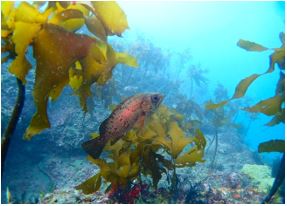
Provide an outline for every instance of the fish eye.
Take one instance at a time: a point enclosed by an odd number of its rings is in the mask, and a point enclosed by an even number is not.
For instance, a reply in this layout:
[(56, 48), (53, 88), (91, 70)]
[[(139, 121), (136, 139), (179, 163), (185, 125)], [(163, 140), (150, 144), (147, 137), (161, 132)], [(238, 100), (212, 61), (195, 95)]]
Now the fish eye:
[(151, 98), (151, 99), (153, 103), (157, 103), (159, 100), (159, 96), (157, 95), (153, 95)]

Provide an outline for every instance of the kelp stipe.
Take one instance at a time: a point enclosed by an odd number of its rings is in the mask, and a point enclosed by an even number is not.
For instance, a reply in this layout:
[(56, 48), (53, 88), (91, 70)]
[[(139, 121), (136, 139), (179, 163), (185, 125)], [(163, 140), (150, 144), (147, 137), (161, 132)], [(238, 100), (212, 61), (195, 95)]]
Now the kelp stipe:
[(1, 140), (1, 177), (3, 177), (3, 173), (5, 169), (5, 160), (7, 155), (8, 149), (10, 145), (11, 138), (14, 132), (23, 108), (25, 99), (25, 87), (20, 79), (16, 78), (17, 83), (18, 87), (18, 94), (14, 108), (10, 119), (7, 127), (5, 131)]

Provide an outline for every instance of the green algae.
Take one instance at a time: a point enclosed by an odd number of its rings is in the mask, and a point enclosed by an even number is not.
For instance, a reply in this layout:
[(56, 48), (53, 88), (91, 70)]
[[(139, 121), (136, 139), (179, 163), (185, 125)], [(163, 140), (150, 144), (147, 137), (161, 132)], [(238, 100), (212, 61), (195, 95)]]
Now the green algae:
[(257, 185), (258, 191), (261, 192), (267, 193), (270, 188), (272, 187), (274, 180), (271, 175), (271, 169), (269, 166), (263, 165), (249, 164), (245, 164), (241, 170), (241, 172), (247, 175), (251, 178), (253, 184)]

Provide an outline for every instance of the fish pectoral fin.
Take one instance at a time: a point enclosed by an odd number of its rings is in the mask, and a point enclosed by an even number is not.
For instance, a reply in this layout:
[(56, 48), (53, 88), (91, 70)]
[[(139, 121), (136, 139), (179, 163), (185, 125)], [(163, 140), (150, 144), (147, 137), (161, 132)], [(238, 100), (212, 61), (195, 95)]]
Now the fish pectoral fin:
[(146, 122), (146, 115), (142, 115), (144, 116), (140, 116), (136, 122), (134, 126), (136, 129), (139, 129), (144, 127)]

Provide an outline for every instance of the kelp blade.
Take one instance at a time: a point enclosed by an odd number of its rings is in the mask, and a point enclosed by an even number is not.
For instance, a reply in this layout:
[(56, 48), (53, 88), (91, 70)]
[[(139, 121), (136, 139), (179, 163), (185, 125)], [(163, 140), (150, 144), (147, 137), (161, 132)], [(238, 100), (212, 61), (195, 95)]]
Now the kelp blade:
[(259, 153), (266, 152), (279, 152), (284, 153), (285, 151), (285, 141), (283, 140), (269, 140), (271, 141), (264, 142), (260, 144), (259, 143), (258, 151)]
[(239, 47), (248, 51), (254, 51), (259, 52), (268, 50), (269, 49), (261, 45), (254, 42), (249, 41), (241, 39), (237, 42), (237, 46), (239, 46)]

